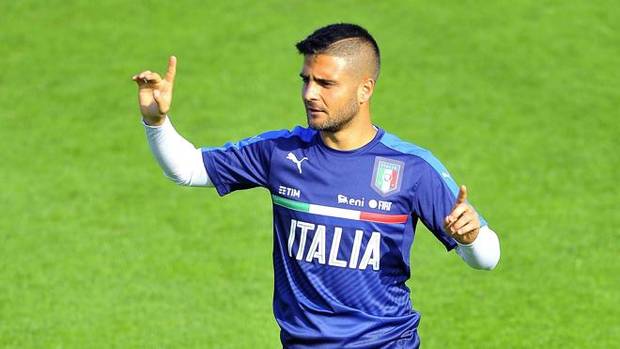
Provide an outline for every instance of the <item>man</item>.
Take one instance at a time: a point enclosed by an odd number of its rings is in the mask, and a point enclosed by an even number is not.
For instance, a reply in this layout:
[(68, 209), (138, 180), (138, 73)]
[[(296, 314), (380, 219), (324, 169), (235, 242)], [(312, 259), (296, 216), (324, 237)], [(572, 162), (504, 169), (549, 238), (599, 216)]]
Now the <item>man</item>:
[(222, 147), (197, 149), (175, 131), (168, 117), (176, 68), (176, 57), (170, 57), (167, 75), (163, 79), (156, 73), (145, 71), (133, 77), (139, 86), (140, 108), (151, 148), (165, 174), (180, 185), (213, 186), (221, 196), (236, 190), (260, 186), (268, 188), (272, 194), (274, 227), (273, 261), (275, 274), (274, 313), (280, 327), (282, 346), (289, 348), (417, 348), (419, 315), (411, 307), (409, 290), (405, 284), (410, 275), (409, 256), (418, 219), (450, 250), (454, 249), (472, 268), (493, 269), (499, 259), (499, 243), (496, 235), (468, 202), (466, 186), (458, 187), (440, 162), (424, 149), (401, 140), (371, 123), (370, 102), (380, 70), (380, 53), (376, 42), (365, 29), (353, 24), (334, 24), (319, 29), (296, 45), (305, 60), (300, 75), (303, 82), (302, 97), (306, 111), (308, 128), (297, 127), (292, 130), (272, 131)]

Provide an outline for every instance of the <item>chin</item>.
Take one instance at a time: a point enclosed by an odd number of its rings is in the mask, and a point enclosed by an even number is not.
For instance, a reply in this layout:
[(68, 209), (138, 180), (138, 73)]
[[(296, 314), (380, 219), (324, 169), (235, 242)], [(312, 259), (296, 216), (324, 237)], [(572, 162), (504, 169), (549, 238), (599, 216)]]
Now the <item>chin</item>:
[(310, 128), (317, 131), (321, 131), (325, 132), (332, 133), (339, 131), (342, 127), (342, 125), (334, 125), (327, 123), (318, 123), (314, 122), (314, 123), (309, 121), (308, 124), (309, 128)]
[(309, 122), (308, 125), (308, 127), (314, 130), (318, 131), (322, 131), (323, 129), (322, 125), (318, 125), (314, 123)]
[(319, 118), (312, 118), (314, 117), (308, 115), (307, 117), (307, 121), (308, 127), (317, 130), (321, 130), (325, 127), (327, 123), (326, 120), (323, 120)]

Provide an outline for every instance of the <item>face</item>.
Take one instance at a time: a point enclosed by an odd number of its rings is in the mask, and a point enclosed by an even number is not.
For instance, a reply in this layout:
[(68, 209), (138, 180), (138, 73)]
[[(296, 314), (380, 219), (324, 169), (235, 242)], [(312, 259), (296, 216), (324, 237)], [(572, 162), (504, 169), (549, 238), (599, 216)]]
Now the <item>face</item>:
[(305, 56), (303, 69), (300, 75), (303, 81), (303, 86), (301, 92), (307, 115), (308, 126), (319, 131), (335, 132), (340, 130), (350, 122), (357, 114), (360, 108), (357, 97), (358, 82), (348, 66), (348, 61), (344, 58), (319, 54)]

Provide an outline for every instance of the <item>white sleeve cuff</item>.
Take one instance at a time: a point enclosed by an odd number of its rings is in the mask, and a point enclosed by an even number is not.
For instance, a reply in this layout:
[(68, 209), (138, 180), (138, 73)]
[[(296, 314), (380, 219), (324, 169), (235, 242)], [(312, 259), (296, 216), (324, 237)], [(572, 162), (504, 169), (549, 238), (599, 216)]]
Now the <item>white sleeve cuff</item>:
[(213, 186), (207, 174), (202, 158), (202, 152), (196, 148), (176, 131), (170, 121), (168, 116), (166, 116), (164, 122), (158, 126), (149, 125), (142, 121), (145, 128), (147, 139), (152, 152), (166, 176), (178, 184), (189, 186)]
[(478, 269), (491, 270), (495, 268), (500, 258), (500, 249), (499, 240), (495, 232), (487, 226), (481, 227), (477, 237), (471, 244), (464, 245), (457, 242), (456, 253), (469, 265), (473, 268)]

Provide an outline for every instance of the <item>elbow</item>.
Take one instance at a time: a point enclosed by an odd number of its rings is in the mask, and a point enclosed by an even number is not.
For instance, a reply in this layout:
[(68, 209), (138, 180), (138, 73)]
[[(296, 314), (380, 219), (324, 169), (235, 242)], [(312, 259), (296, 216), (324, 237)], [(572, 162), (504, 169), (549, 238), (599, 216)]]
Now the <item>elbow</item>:
[(498, 237), (492, 230), (485, 226), (480, 231), (475, 241), (470, 245), (457, 246), (457, 252), (469, 266), (475, 269), (491, 271), (498, 265), (500, 257), (500, 246)]
[(167, 178), (176, 184), (182, 186), (213, 186), (213, 185), (201, 162), (193, 169), (178, 169), (175, 171), (170, 171), (170, 169), (165, 169), (164, 174)]
[(499, 263), (500, 259), (499, 246), (498, 247), (498, 251), (497, 256), (493, 259), (491, 263), (488, 264), (484, 270), (488, 270), (489, 271), (495, 269), (496, 267)]
[(494, 270), (497, 265), (499, 262), (500, 257), (499, 256), (499, 252), (496, 257), (492, 258), (489, 258), (488, 260), (480, 261), (477, 265), (473, 265), (471, 266), (475, 269), (489, 271)]
[(500, 258), (500, 248), (499, 241), (494, 233), (492, 238), (484, 252), (472, 267), (479, 270), (483, 270), (490, 271), (494, 269), (498, 265)]
[(165, 176), (173, 182), (178, 185), (183, 186), (212, 186), (212, 183), (204, 168), (202, 164), (197, 168), (191, 171), (183, 171), (169, 172), (171, 173), (164, 172)]
[(167, 178), (176, 184), (182, 186), (190, 186), (192, 181), (192, 176), (188, 174), (182, 173), (164, 173)]
[(490, 271), (494, 269), (498, 265), (500, 258), (500, 250), (499, 243), (497, 243), (496, 247), (484, 259), (480, 261), (479, 266), (475, 269)]

